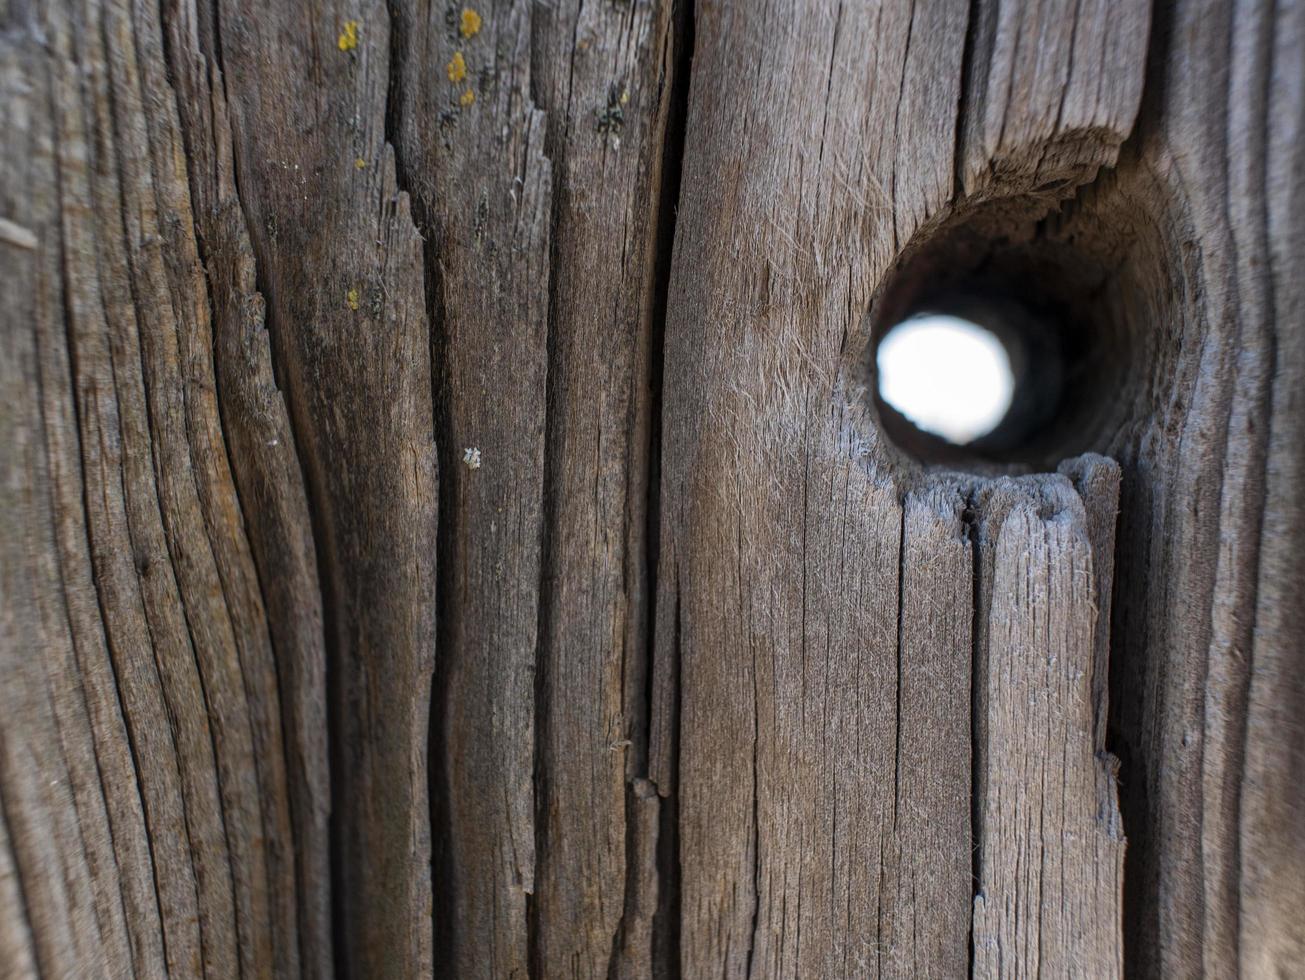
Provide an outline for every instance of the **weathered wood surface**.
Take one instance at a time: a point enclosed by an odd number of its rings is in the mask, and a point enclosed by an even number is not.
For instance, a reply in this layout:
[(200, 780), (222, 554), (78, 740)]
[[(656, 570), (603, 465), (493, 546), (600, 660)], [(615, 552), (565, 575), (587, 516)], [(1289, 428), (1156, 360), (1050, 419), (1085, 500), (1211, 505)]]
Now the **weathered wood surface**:
[(1115, 758), (1097, 750), (1102, 734), (1094, 696), (1098, 691), (1097, 628), (1108, 628), (1108, 619), (1098, 615), (1098, 582), (1108, 575), (1109, 555), (1094, 550), (1086, 509), (1103, 510), (1113, 516), (1118, 496), (1118, 469), (1100, 458), (1077, 461), (1093, 491), (1079, 496), (1063, 476), (993, 481), (980, 490), (974, 506), (981, 516), (976, 531), (979, 636), (975, 640), (975, 805), (976, 871), (973, 930), (973, 974), (982, 977), (1055, 975), (1121, 976), (1124, 956), (1119, 939), (1124, 842), (1117, 801)]
[[(1040, 0), (497, 3), (12, 0), (0, 10), (0, 868), (0, 976), (961, 976), (1290, 976), (1305, 973), (1305, 570), (1295, 538), (1305, 519), (1305, 7), (1266, 0)], [(924, 298), (978, 287), (1059, 315), (1067, 382), (1056, 417), (1002, 458), (921, 465), (928, 441), (891, 441), (869, 368), (878, 331)]]
[[(1117, 11), (1109, 48), (1076, 58), (1073, 4), (1015, 17), (992, 37), (981, 17), (966, 72), (967, 5), (906, 4), (818, 11), (729, 7), (698, 9), (684, 171), (667, 321), (659, 608), (676, 608), (676, 628), (660, 633), (655, 665), (676, 692), (678, 755), (653, 745), (659, 786), (678, 768), (681, 964), (686, 975), (943, 975), (955, 969), (956, 941), (923, 947), (891, 925), (909, 913), (910, 893), (884, 887), (899, 848), (916, 847), (914, 820), (898, 818), (902, 787), (916, 785), (899, 756), (907, 652), (898, 624), (920, 617), (904, 587), (902, 495), (920, 478), (883, 440), (865, 407), (871, 302), (896, 259), (951, 221), (996, 200), (1000, 223), (1017, 233), (1117, 154), (1130, 131), (1143, 77), (1147, 11), (1136, 3)], [(1066, 111), (1044, 112), (1012, 90), (1010, 106), (961, 102), (963, 74), (974, 99), (1006, 97), (976, 79), (1009, 76), (1021, 46), (1038, 52), (1043, 85), (1059, 84)], [(938, 848), (914, 855), (938, 916), (973, 897), (973, 884), (950, 870), (956, 854)], [(977, 119), (1017, 117), (974, 190), (954, 187), (954, 175), (987, 139)], [(1121, 63), (1099, 106), (1073, 98), (1076, 69)], [(1118, 945), (1119, 902), (1106, 887), (1089, 898), (1104, 943)], [(934, 700), (932, 713), (908, 721), (940, 741), (968, 705)], [(1020, 928), (1035, 937), (1054, 924), (1030, 910)], [(1080, 609), (1057, 596), (1052, 619)], [(914, 553), (912, 566), (949, 559)], [(968, 662), (970, 646), (958, 644), (949, 654)], [(916, 819), (935, 819), (925, 798)], [(1115, 960), (1086, 967), (1107, 975)]]

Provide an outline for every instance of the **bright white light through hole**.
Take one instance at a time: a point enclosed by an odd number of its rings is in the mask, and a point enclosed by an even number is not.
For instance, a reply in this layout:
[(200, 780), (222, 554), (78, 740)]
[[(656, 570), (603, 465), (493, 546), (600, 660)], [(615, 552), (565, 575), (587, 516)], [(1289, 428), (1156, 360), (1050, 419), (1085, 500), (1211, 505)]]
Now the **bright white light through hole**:
[(970, 321), (951, 316), (929, 314), (913, 317), (893, 327), (879, 344), (877, 358), (880, 397), (919, 428), (961, 446), (992, 431), (1006, 415), (1013, 398), (1014, 381), (1007, 352), (997, 336)]

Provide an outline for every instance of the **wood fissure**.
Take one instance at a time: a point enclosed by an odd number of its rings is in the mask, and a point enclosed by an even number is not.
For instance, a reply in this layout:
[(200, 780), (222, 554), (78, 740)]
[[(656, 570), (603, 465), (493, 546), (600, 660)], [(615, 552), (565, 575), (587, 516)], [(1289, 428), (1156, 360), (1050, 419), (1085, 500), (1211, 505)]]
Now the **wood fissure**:
[(222, 412), (222, 427), (242, 512), (251, 529), (250, 544), (258, 570), (262, 600), (267, 609), (284, 716), (276, 723), (285, 737), (293, 827), (295, 881), (302, 897), (289, 914), (297, 918), (298, 951), (306, 973), (329, 976), (332, 953), (329, 928), (330, 887), (328, 827), (329, 800), (324, 633), (314, 528), (303, 480), (303, 468), (284, 401), (275, 383), (265, 306), (257, 284), (245, 215), (239, 201), (231, 137), (219, 65), (184, 47), (186, 10), (165, 12), (166, 40), (172, 74), (181, 92), (182, 129), (192, 161), (190, 193), (195, 204), (198, 245), (206, 263), (216, 335), (214, 352)]

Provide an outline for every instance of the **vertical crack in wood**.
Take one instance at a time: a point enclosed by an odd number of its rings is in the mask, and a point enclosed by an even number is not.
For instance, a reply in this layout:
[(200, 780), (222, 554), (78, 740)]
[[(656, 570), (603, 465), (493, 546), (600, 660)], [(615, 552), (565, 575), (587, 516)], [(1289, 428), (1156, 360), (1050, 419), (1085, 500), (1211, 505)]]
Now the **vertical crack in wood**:
[(269, 830), (268, 836), (295, 883), (268, 881), (279, 915), (298, 926), (295, 940), (277, 939), (277, 959), (314, 976), (329, 976), (332, 962), (329, 755), (326, 712), (327, 633), (323, 625), (323, 530), (307, 487), (306, 461), (277, 381), (269, 312), (264, 303), (265, 269), (255, 260), (249, 237), (249, 219), (240, 189), (221, 66), (221, 22), (217, 5), (193, 7), (161, 1), (162, 55), (171, 79), (187, 161), (189, 202), (196, 233), (195, 248), (206, 272), (206, 298), (214, 326), (212, 348), (220, 430), (230, 473), (234, 474), (233, 501), (243, 516), (270, 638), (271, 672), (255, 685), (280, 701), (278, 716), (261, 718), (259, 729), (275, 727), (283, 748), (260, 748), (260, 768), (283, 752), (292, 831)]
[[(448, 342), (442, 267), (432, 240), (438, 235), (438, 221), (428, 193), (434, 175), (420, 173), (420, 156), (402, 136), (417, 95), (409, 90), (404, 77), (414, 55), (410, 44), (417, 27), (410, 4), (387, 0), (391, 47), (390, 74), (387, 91), (386, 140), (394, 147), (397, 182), (411, 197), (414, 216), (422, 242), (422, 276), (428, 323), (432, 391), (438, 391)], [(453, 577), (442, 570), (436, 577), (435, 612), (437, 635), (437, 654), (432, 682), (430, 718), (428, 728), (428, 809), (431, 828), (432, 919), (431, 925), (436, 962), (452, 962), (459, 939), (453, 909), (457, 884), (451, 852), (455, 844), (452, 834), (450, 755), (446, 724), (450, 693), (445, 633), (450, 607), (457, 602)], [(452, 559), (457, 525), (446, 510), (436, 521), (436, 548), (438, 568), (447, 569)], [(445, 446), (440, 438), (439, 496), (442, 501), (452, 499), (453, 469), (458, 463), (457, 446)], [(437, 434), (442, 427), (441, 404), (434, 402), (432, 422)]]
[[(651, 834), (651, 876), (642, 886), (654, 890), (652, 897), (635, 896), (641, 905), (651, 905), (646, 922), (649, 972), (660, 980), (679, 976), (678, 843), (678, 803), (675, 787), (659, 785), (652, 744), (659, 678), (658, 647), (659, 601), (665, 600), (659, 579), (661, 568), (661, 492), (664, 373), (666, 316), (687, 130), (688, 104), (694, 46), (695, 0), (673, 0), (670, 25), (662, 58), (662, 85), (670, 84), (662, 144), (661, 178), (656, 200), (654, 260), (652, 264), (653, 300), (651, 311), (649, 382), (651, 388), (645, 480), (645, 578), (648, 627), (641, 655), (645, 658), (643, 760), (656, 809), (654, 821), (643, 834), (645, 841)], [(668, 674), (678, 706), (679, 685), (680, 602), (677, 588), (670, 596), (674, 603), (672, 643), (676, 669)], [(678, 738), (673, 738), (668, 748), (672, 767), (678, 767)], [(678, 728), (677, 706), (667, 725)], [(634, 980), (636, 963), (622, 975)]]
[[(332, 840), (337, 951), (343, 973), (422, 972), (430, 962), (430, 873), (426, 775), (429, 672), (433, 662), (436, 466), (431, 428), (429, 342), (421, 277), (421, 248), (384, 134), (388, 82), (389, 32), (385, 10), (375, 1), (357, 10), (354, 44), (335, 42), (345, 23), (297, 5), (253, 5), (234, 0), (221, 3), (222, 49), (243, 203), (268, 302), (275, 359), (280, 365), (318, 526), (319, 579), (330, 618), (328, 700), (332, 723)], [(273, 128), (264, 122), (284, 104), (299, 105), (302, 113)]]
[(1093, 558), (1093, 585), (1097, 614), (1094, 630), (1094, 651), (1091, 665), (1094, 745), (1098, 755), (1106, 752), (1110, 655), (1116, 532), (1119, 511), (1120, 467), (1113, 461), (1093, 453), (1063, 461), (1057, 471), (1070, 479), (1085, 508), (1086, 530)]
[[(566, 173), (567, 137), (572, 109), (570, 102), (580, 16), (577, 10), (567, 60), (567, 88), (560, 105), (555, 105), (541, 90), (541, 66), (535, 63), (546, 43), (540, 37), (540, 16), (530, 18), (530, 99), (547, 114), (543, 153), (552, 165), (550, 229), (548, 255), (550, 271), (547, 284), (544, 355), (544, 423), (540, 490), (542, 518), (539, 529), (539, 554), (532, 710), (535, 735), (532, 748), (533, 831), (536, 860), (541, 865), (547, 861), (550, 824), (550, 765), (566, 763), (551, 758), (550, 747), (553, 705), (549, 699), (550, 670), (555, 670), (550, 633), (550, 617), (554, 600), (553, 590), (562, 588), (554, 564), (558, 559), (559, 497), (563, 489), (553, 476), (560, 463), (558, 444), (565, 406), (558, 404), (559, 338), (558, 279), (562, 270), (560, 225), (566, 209)], [(534, 890), (525, 896), (527, 977), (531, 980), (541, 980), (549, 974), (541, 946), (540, 895)], [(573, 970), (579, 965), (572, 956)], [(566, 711), (561, 702), (556, 710)]]
[[(456, 942), (451, 915), (440, 914), (455, 885), (448, 871), (453, 864), (442, 856), (452, 843), (446, 830), (450, 827), (448, 757), (443, 722), (447, 683), (439, 637), (448, 607), (450, 576), (438, 572), (451, 552), (454, 527), (445, 514), (438, 514), (435, 524), (437, 567), (434, 599), (437, 648), (431, 683), (430, 714), (427, 730), (427, 809), (430, 824), (432, 897), (430, 931), (435, 964), (450, 956)], [(430, 241), (437, 227), (425, 196), (409, 172), (408, 148), (402, 137), (402, 127), (411, 94), (406, 91), (405, 70), (411, 57), (410, 35), (413, 28), (408, 7), (397, 0), (386, 0), (390, 51), (384, 122), (386, 143), (394, 149), (396, 186), (410, 197), (415, 225), (421, 241), (421, 270), (428, 329), (432, 392), (438, 390), (438, 374), (446, 341), (439, 262)], [(439, 468), (439, 500), (449, 500), (449, 453), (445, 453)], [(431, 420), (434, 431), (439, 432), (439, 407), (433, 403)], [(348, 924), (337, 923), (337, 931)]]
[[(536, 890), (526, 899), (532, 975), (571, 971), (587, 976), (643, 976), (653, 967), (659, 889), (658, 860), (663, 802), (649, 768), (656, 546), (661, 340), (679, 163), (682, 27), (688, 10), (659, 5), (564, 4), (532, 11), (530, 96), (549, 117), (545, 151), (552, 166), (543, 514), (535, 685), (535, 794)], [(574, 691), (595, 692), (578, 703)]]
[[(907, 528), (910, 500), (908, 495), (902, 500), (898, 541), (897, 618), (896, 638), (893, 765), (892, 788), (892, 810), (888, 829), (882, 832), (876, 924), (876, 971), (879, 976), (885, 976), (883, 961), (885, 951), (892, 952), (891, 935), (895, 930), (885, 924), (886, 913), (894, 903), (884, 900), (885, 880), (891, 875), (891, 887), (898, 888), (903, 848), (897, 830), (900, 811), (902, 768), (903, 684), (903, 661), (904, 627), (907, 600), (905, 593), (907, 553)], [(885, 860), (884, 842), (889, 843), (890, 853)]]
[(971, 782), (971, 548), (966, 538), (964, 486), (953, 476), (933, 476), (905, 490), (902, 498), (898, 564), (897, 679), (890, 813), (882, 834), (876, 960), (880, 977), (953, 976), (965, 972), (972, 892), (969, 841)]
[(968, 137), (967, 106), (981, 98), (986, 87), (986, 77), (981, 69), (988, 63), (991, 28), (988, 23), (995, 5), (985, 0), (968, 0), (966, 21), (960, 69), (960, 84), (953, 127), (952, 165), (953, 173), (953, 203), (964, 195), (965, 183), (965, 149)]
[[(968, 550), (971, 569), (970, 622), (970, 683), (969, 692), (970, 774), (969, 823), (970, 909), (981, 893), (981, 858), (979, 844), (982, 838), (982, 811), (979, 778), (984, 762), (981, 756), (980, 721), (983, 705), (981, 699), (983, 689), (981, 672), (982, 602), (983, 591), (982, 564), (979, 543), (979, 519), (977, 509), (977, 487), (972, 484), (963, 488), (963, 508), (961, 514), (961, 533)], [(967, 977), (975, 976), (976, 950), (972, 916), (967, 929)]]
[(433, 410), (440, 460), (439, 576), (436, 591), (439, 648), (429, 732), (434, 916), (439, 974), (465, 977), (530, 973), (530, 922), (538, 875), (534, 802), (535, 698), (544, 525), (544, 431), (549, 422), (547, 404), (552, 165), (543, 142), (547, 118), (534, 101), (530, 62), (531, 25), (542, 10), (527, 4), (498, 3), (437, 6), (390, 0), (391, 31), (402, 40), (391, 75), (391, 130), (424, 238), (425, 301), (429, 314)]

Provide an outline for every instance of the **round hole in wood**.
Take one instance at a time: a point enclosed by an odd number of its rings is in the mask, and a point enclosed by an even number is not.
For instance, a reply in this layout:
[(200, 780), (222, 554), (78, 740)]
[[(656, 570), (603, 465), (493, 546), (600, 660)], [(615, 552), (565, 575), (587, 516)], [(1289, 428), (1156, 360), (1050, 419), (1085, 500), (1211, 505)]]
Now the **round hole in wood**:
[[(1139, 391), (1145, 393), (1146, 337), (1151, 313), (1140, 300), (1108, 229), (1079, 222), (1071, 209), (1048, 216), (1045, 207), (1008, 202), (977, 209), (939, 225), (907, 248), (875, 297), (871, 312), (870, 390), (881, 431), (901, 450), (925, 463), (964, 468), (1053, 467), (1061, 459), (1089, 450), (1105, 452), (1127, 427)], [(1010, 404), (1000, 420), (980, 426), (980, 404), (970, 401), (970, 428), (949, 433), (925, 422), (892, 394), (896, 381), (883, 367), (884, 348), (901, 330), (927, 316), (967, 322), (1000, 342), (1010, 368)], [(956, 351), (939, 353), (932, 398), (954, 401), (989, 368), (976, 356), (961, 360), (957, 377), (943, 360)]]

